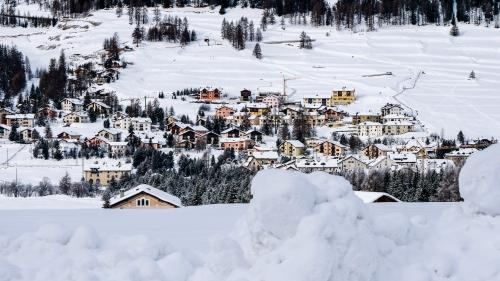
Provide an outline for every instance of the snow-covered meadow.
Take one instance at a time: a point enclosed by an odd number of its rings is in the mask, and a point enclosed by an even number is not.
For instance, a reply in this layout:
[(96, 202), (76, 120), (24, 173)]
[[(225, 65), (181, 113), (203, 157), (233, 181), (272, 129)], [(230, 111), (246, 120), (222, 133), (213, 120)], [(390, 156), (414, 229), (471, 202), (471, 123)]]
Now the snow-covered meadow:
[(166, 210), (26, 210), (22, 211), (0, 210), (0, 217), (3, 227), (0, 231), (0, 280), (208, 280), (295, 280), (344, 281), (405, 280), (409, 281), (432, 280), (498, 280), (500, 276), (498, 265), (500, 239), (498, 234), (500, 230), (499, 207), (483, 196), (486, 191), (492, 198), (499, 198), (498, 176), (490, 171), (500, 169), (498, 156), (500, 144), (474, 154), (461, 172), (470, 180), (461, 182), (460, 190), (464, 195), (465, 203), (438, 204), (384, 203), (368, 205), (355, 196), (349, 183), (342, 178), (322, 173), (304, 174), (289, 171), (263, 170), (252, 181), (253, 200), (249, 205), (217, 205)]
[[(132, 52), (126, 52), (123, 56), (124, 60), (131, 63), (116, 83), (104, 86), (116, 91), (120, 97), (132, 97), (151, 96), (160, 91), (168, 92), (185, 88), (210, 86), (221, 88), (231, 96), (237, 96), (242, 88), (247, 88), (255, 92), (267, 89), (282, 89), (283, 74), (286, 78), (296, 78), (287, 82), (287, 91), (293, 99), (317, 93), (328, 93), (343, 86), (356, 89), (360, 100), (346, 110), (350, 112), (377, 110), (387, 102), (400, 102), (411, 107), (430, 132), (443, 133), (448, 137), (455, 136), (460, 129), (469, 137), (500, 137), (500, 97), (497, 92), (500, 85), (500, 50), (496, 47), (500, 42), (499, 29), (460, 24), (461, 36), (452, 38), (448, 35), (449, 27), (437, 26), (413, 26), (385, 27), (375, 32), (361, 32), (339, 31), (331, 27), (316, 28), (309, 26), (287, 24), (284, 31), (279, 24), (268, 27), (261, 45), (264, 58), (259, 61), (252, 56), (253, 43), (248, 43), (245, 50), (237, 51), (219, 37), (222, 19), (236, 20), (244, 15), (258, 25), (261, 13), (259, 9), (232, 9), (224, 16), (218, 14), (216, 9), (183, 8), (162, 10), (162, 15), (175, 15), (188, 18), (191, 29), (196, 30), (199, 40), (184, 48), (177, 44), (161, 42), (144, 42)], [(86, 19), (67, 19), (59, 23), (57, 28), (41, 29), (29, 29), (0, 27), (0, 43), (17, 45), (30, 59), (34, 66), (46, 66), (51, 57), (57, 57), (62, 49), (76, 63), (84, 61), (85, 56), (92, 55), (102, 48), (103, 41), (117, 32), (122, 42), (132, 46), (131, 37), (133, 26), (129, 25), (126, 14), (120, 18), (116, 17), (114, 10), (95, 11)], [(300, 50), (296, 43), (270, 44), (265, 42), (297, 39), (304, 29), (315, 41), (313, 50)], [(165, 98), (161, 105), (174, 105), (177, 114), (195, 114), (198, 105)], [(469, 80), (468, 76), (473, 69), (478, 79)], [(393, 75), (368, 76), (388, 72)], [(210, 47), (203, 40), (210, 39)]]

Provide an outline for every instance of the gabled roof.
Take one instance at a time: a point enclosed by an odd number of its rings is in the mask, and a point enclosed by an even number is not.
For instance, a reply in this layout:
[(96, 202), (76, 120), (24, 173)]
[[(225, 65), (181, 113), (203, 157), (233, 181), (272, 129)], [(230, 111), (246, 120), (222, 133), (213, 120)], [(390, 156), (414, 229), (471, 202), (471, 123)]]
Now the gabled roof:
[(150, 195), (162, 201), (173, 205), (176, 207), (182, 207), (181, 200), (177, 197), (167, 193), (163, 191), (146, 184), (141, 184), (124, 192), (122, 197), (120, 194), (111, 198), (110, 203), (111, 206), (115, 205), (118, 203), (128, 199), (136, 195), (141, 193), (145, 193)]
[(400, 200), (391, 195), (387, 193), (381, 192), (374, 192), (358, 191), (354, 191), (355, 195), (359, 198), (365, 203), (374, 203), (378, 200), (384, 197), (394, 202), (401, 202)]
[(299, 148), (303, 148), (306, 146), (303, 143), (298, 140), (286, 140), (285, 143), (287, 142), (291, 144), (293, 146)]

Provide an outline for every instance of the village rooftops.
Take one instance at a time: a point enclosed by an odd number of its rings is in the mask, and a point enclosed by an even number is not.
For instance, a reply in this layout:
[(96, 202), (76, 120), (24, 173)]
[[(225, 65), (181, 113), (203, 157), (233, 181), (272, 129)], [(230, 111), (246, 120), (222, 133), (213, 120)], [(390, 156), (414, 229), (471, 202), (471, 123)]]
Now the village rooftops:
[(158, 199), (165, 202), (175, 206), (176, 207), (182, 207), (181, 200), (177, 197), (173, 195), (167, 193), (163, 191), (146, 184), (141, 184), (111, 198), (110, 203), (111, 206), (128, 199), (132, 197), (141, 193), (145, 193), (157, 198)]

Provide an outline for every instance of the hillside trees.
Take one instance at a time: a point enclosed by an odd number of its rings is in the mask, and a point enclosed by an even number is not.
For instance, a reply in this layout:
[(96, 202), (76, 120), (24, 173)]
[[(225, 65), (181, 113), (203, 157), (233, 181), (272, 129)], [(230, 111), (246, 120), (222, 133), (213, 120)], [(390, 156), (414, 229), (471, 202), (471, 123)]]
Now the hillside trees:
[(0, 45), (0, 93), (4, 94), (6, 99), (7, 98), (14, 96), (20, 93), (26, 86), (26, 70), (24, 57), (22, 53), (18, 51), (16, 47), (11, 47), (3, 45)]
[(187, 18), (182, 19), (178, 17), (167, 16), (156, 24), (148, 29), (146, 35), (145, 39), (149, 41), (157, 41), (178, 42), (183, 46), (188, 44), (191, 42), (196, 40), (196, 32), (189, 29), (189, 24)]
[(49, 66), (48, 70), (42, 70), (40, 76), (39, 87), (43, 95), (52, 100), (58, 103), (64, 98), (66, 94), (67, 74), (67, 67), (64, 53), (62, 51), (58, 61), (54, 58), (50, 60)]
[(243, 50), (247, 41), (262, 41), (262, 35), (259, 29), (254, 34), (254, 25), (252, 21), (248, 21), (247, 17), (241, 17), (239, 21), (233, 22), (234, 21), (229, 22), (224, 18), (222, 23), (221, 30), (221, 37), (231, 42), (233, 47), (238, 50)]

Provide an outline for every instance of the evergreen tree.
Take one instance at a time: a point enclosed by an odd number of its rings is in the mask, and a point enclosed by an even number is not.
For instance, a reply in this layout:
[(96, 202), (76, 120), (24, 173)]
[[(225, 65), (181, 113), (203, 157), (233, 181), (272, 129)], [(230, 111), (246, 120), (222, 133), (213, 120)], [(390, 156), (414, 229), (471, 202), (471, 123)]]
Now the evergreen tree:
[(67, 171), (64, 176), (61, 179), (58, 186), (59, 190), (62, 194), (69, 194), (69, 193), (71, 186), (71, 178), (68, 173)]
[(462, 131), (459, 131), (458, 135), (457, 133), (457, 139), (459, 143), (463, 145), (465, 142), (465, 137)]
[(469, 76), (470, 79), (476, 79), (476, 76), (474, 71), (472, 70)]
[(450, 35), (455, 37), (460, 35), (460, 33), (458, 27), (456, 23), (455, 16), (453, 16), (452, 21), (452, 26), (450, 30)]
[(254, 48), (253, 52), (253, 56), (254, 56), (259, 59), (262, 59), (262, 53), (259, 43), (257, 43)]

